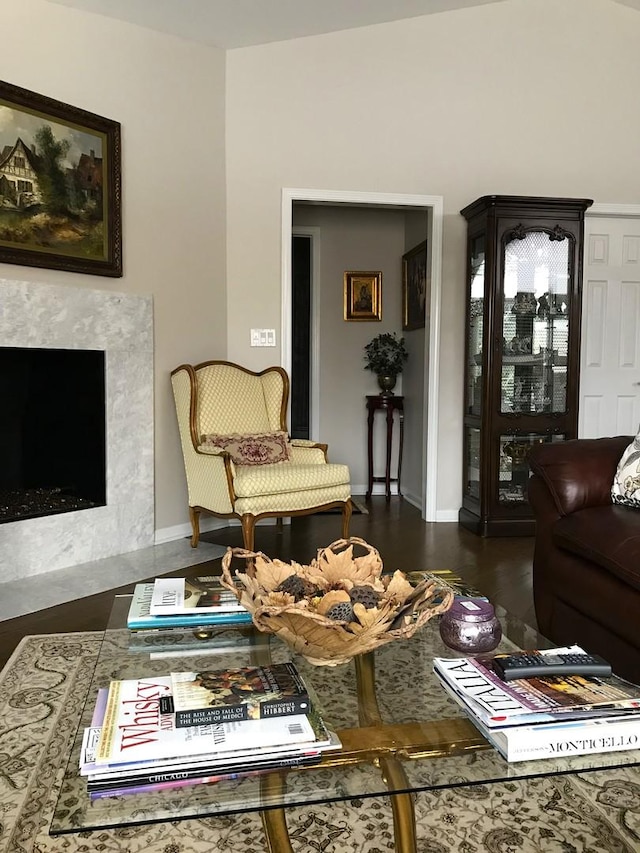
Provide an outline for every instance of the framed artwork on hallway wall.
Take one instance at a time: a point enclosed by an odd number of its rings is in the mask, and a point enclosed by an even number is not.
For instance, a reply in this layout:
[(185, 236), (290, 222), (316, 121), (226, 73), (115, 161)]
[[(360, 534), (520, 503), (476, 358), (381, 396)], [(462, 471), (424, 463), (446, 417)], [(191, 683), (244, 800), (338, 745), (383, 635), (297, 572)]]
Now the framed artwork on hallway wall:
[(403, 302), (403, 331), (407, 331), (424, 328), (425, 324), (426, 310), (427, 280), (427, 244), (425, 240), (404, 254), (402, 262)]
[(121, 171), (120, 123), (0, 80), (0, 262), (117, 277), (122, 276)]
[(344, 319), (348, 321), (380, 321), (382, 317), (381, 294), (382, 272), (362, 271), (345, 271), (344, 276)]

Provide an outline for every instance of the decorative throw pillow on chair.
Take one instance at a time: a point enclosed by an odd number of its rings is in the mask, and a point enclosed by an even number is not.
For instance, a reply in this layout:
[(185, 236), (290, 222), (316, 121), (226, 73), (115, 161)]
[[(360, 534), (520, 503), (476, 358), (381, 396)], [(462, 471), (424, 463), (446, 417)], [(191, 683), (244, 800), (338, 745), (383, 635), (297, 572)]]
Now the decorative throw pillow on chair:
[(218, 447), (229, 453), (234, 463), (238, 465), (261, 465), (278, 463), (290, 460), (291, 454), (288, 434), (282, 430), (269, 433), (257, 434), (230, 434), (226, 435), (212, 434), (202, 436), (202, 442), (205, 447)]
[(612, 502), (618, 504), (640, 509), (640, 430), (625, 450), (618, 464), (611, 492)]

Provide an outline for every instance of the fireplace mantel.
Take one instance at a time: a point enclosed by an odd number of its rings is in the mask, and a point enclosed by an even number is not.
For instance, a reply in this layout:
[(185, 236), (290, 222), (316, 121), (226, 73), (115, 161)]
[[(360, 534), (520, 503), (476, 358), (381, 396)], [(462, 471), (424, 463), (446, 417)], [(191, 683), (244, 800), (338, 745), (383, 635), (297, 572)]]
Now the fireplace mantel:
[(104, 350), (106, 368), (107, 506), (56, 515), (26, 519), (0, 525), (0, 582), (14, 580), (148, 547), (154, 543), (153, 414), (153, 322), (151, 297), (32, 282), (0, 280), (0, 342), (2, 346)]

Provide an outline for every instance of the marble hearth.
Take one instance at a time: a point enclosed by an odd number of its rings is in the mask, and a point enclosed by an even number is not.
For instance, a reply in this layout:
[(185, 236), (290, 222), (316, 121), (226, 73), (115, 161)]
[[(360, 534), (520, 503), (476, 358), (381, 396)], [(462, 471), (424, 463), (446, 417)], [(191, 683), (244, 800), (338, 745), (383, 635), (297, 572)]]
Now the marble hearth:
[(31, 282), (1, 280), (0, 285), (0, 346), (16, 347), (105, 350), (106, 380), (106, 423), (107, 505), (79, 511), (0, 524), (0, 583), (15, 580), (148, 547), (154, 544), (153, 323), (151, 297)]

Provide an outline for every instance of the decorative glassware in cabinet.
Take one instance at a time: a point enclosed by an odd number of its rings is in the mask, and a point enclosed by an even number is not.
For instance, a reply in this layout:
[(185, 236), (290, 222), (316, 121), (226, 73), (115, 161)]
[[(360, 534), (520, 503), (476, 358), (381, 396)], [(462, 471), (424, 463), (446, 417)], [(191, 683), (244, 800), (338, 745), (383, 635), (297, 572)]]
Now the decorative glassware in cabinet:
[(500, 504), (510, 505), (527, 504), (527, 486), (530, 472), (527, 460), (527, 454), (534, 445), (550, 441), (562, 441), (566, 439), (566, 434), (545, 434), (530, 433), (526, 434), (502, 434), (499, 438), (499, 470), (498, 499)]
[(466, 482), (465, 491), (467, 495), (478, 500), (480, 499), (480, 430), (476, 428), (467, 428), (465, 445), (466, 447)]
[(467, 348), (470, 361), (467, 367), (467, 379), (469, 386), (467, 390), (468, 410), (469, 414), (480, 414), (482, 407), (483, 379), (484, 295), (485, 256), (484, 251), (484, 236), (471, 240), (470, 275), (470, 292), (468, 333), (469, 337)]
[(569, 274), (569, 240), (555, 238), (544, 231), (516, 232), (505, 246), (504, 261), (504, 290), (502, 336), (503, 343), (502, 352), (501, 413), (553, 413), (566, 411), (566, 372), (568, 348)]

